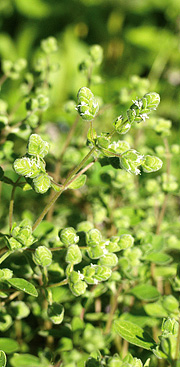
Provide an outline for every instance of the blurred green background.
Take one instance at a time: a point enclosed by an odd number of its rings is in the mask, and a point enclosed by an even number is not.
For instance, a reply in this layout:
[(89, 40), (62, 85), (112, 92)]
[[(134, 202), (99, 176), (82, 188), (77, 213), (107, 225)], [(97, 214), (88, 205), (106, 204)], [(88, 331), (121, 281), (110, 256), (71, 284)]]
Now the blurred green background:
[[(106, 102), (119, 93), (122, 87), (126, 86), (130, 76), (135, 74), (150, 79), (152, 89), (161, 94), (161, 102), (159, 113), (164, 117), (172, 120), (177, 129), (180, 110), (180, 36), (180, 0), (65, 0), (0, 0), (0, 58), (5, 59), (10, 59), (14, 60), (21, 56), (28, 59), (31, 66), (36, 55), (41, 40), (50, 36), (55, 36), (59, 43), (59, 50), (56, 56), (60, 63), (60, 72), (54, 76), (55, 85), (53, 95), (54, 104), (58, 106), (68, 98), (75, 98), (77, 91), (83, 84), (85, 79), (78, 71), (77, 67), (87, 53), (88, 46), (97, 43), (103, 47), (105, 56), (102, 71), (105, 84), (94, 88), (95, 93), (101, 91)], [(8, 82), (2, 94), (9, 94)], [(59, 114), (55, 107), (54, 113)], [(13, 102), (15, 97), (11, 96)]]

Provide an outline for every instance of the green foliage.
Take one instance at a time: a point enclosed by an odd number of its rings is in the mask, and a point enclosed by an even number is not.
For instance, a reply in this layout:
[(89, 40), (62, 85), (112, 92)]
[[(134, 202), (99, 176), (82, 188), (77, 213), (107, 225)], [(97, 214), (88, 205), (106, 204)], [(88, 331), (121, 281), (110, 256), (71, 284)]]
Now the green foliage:
[[(150, 1), (115, 5), (113, 2), (106, 13), (106, 3), (99, 1), (81, 0), (78, 5), (78, 13), (83, 15), (83, 21), (76, 17), (77, 5), (70, 0), (68, 7), (64, 0), (58, 3), (47, 1), (34, 0), (30, 2), (3, 0), (0, 8), (3, 12), (1, 26), (6, 18), (16, 13), (15, 25), (21, 17), (28, 18), (28, 27), (23, 26), (20, 33), (16, 31), (16, 41), (6, 34), (0, 34), (1, 73), (0, 126), (0, 214), (1, 220), (0, 247), (0, 334), (0, 362), (3, 367), (8, 354), (7, 367), (39, 366), (86, 367), (94, 366), (121, 367), (138, 367), (159, 366), (158, 358), (167, 360), (168, 366), (179, 366), (179, 302), (178, 293), (180, 289), (178, 208), (179, 202), (178, 138), (179, 91), (175, 97), (175, 86), (179, 79), (173, 76), (178, 66), (179, 58), (176, 40), (177, 29), (172, 30), (178, 3), (173, 0), (170, 5)], [(99, 42), (105, 46), (92, 43), (93, 24), (98, 28), (94, 40), (109, 35), (108, 41)], [(149, 14), (149, 26), (131, 25), (132, 19), (142, 17), (142, 22)], [(161, 28), (150, 25), (152, 13), (156, 24), (155, 8), (163, 23)], [(61, 34), (71, 5), (72, 9), (71, 18), (76, 20)], [(58, 38), (48, 35), (51, 18), (55, 29), (58, 18)], [(162, 31), (167, 18), (171, 24), (171, 30)], [(87, 19), (93, 11), (93, 23), (88, 25)], [(43, 34), (40, 27), (33, 25), (41, 20), (43, 26)], [(89, 128), (82, 123), (89, 120)], [(85, 43), (87, 35), (90, 46)]]

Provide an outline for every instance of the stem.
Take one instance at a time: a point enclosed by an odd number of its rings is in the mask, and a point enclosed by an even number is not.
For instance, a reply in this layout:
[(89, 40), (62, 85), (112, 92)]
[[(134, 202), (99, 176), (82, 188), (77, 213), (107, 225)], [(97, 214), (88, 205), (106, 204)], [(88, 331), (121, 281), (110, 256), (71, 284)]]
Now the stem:
[(118, 289), (117, 288), (117, 292), (113, 295), (112, 301), (112, 305), (110, 311), (109, 317), (107, 321), (105, 329), (104, 334), (108, 334), (110, 332), (112, 323), (113, 321), (114, 314), (117, 308), (118, 304), (118, 297), (122, 289), (122, 285), (120, 285)]
[(175, 360), (178, 360), (179, 352), (180, 338), (180, 320), (179, 318), (178, 323), (179, 323), (178, 332), (177, 340), (176, 347)]
[(14, 201), (15, 191), (18, 183), (21, 178), (20, 176), (15, 183), (12, 189), (10, 202), (9, 209), (9, 232), (11, 232), (12, 225), (13, 211), (14, 205)]
[(1, 87), (8, 77), (7, 75), (3, 75), (0, 80), (0, 87)]
[[(51, 207), (65, 190), (67, 189), (69, 184), (73, 182), (76, 178), (77, 176), (74, 177), (73, 180), (71, 180), (74, 175), (80, 170), (85, 163), (95, 151), (96, 149), (94, 146), (89, 152), (79, 164), (79, 165), (74, 168), (70, 173), (64, 183), (61, 190), (55, 194), (48, 204), (47, 204), (42, 212), (34, 224), (32, 228), (33, 232), (41, 222)], [(89, 168), (89, 164), (86, 168), (88, 169)], [(84, 170), (83, 171), (84, 173)], [(81, 173), (82, 175), (82, 172)]]
[(12, 252), (13, 251), (8, 251), (6, 252), (1, 256), (0, 261), (0, 265)]
[[(56, 165), (54, 176), (55, 181), (59, 181), (59, 174), (61, 166), (62, 158), (64, 154), (64, 153), (69, 145), (70, 142), (74, 132), (76, 128), (79, 121), (80, 117), (78, 114), (72, 126), (71, 127), (67, 136), (67, 138), (62, 150), (58, 161)], [(54, 209), (54, 205), (52, 205), (48, 213), (47, 218), (48, 221), (51, 221), (53, 215)], [(52, 188), (50, 196), (50, 200), (51, 200), (53, 196), (54, 191)]]
[(68, 280), (66, 279), (65, 279), (62, 281), (54, 284), (48, 285), (47, 284), (46, 288), (50, 288), (62, 286), (68, 284)]
[[(168, 197), (168, 193), (166, 193), (164, 199), (163, 203), (159, 216), (156, 229), (156, 234), (158, 234), (160, 233), (160, 229), (165, 213), (167, 205)], [(171, 156), (169, 148), (168, 139), (166, 138), (164, 138), (164, 142), (166, 153), (166, 159), (167, 157), (166, 163), (166, 167), (167, 181), (169, 181), (170, 172), (171, 160)]]

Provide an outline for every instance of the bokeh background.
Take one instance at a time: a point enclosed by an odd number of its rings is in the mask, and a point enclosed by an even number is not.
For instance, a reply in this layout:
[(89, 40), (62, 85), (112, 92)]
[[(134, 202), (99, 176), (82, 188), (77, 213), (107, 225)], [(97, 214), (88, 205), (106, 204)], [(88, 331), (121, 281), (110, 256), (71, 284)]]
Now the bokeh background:
[[(0, 57), (4, 59), (10, 59), (14, 60), (20, 57), (26, 58), (32, 63), (41, 40), (50, 36), (55, 36), (59, 43), (59, 50), (56, 56), (59, 60), (61, 67), (59, 73), (55, 75), (54, 99), (57, 105), (68, 98), (74, 96), (83, 82), (82, 76), (78, 71), (77, 66), (87, 52), (88, 46), (97, 43), (104, 48), (104, 62), (102, 68), (105, 83), (102, 87), (105, 99), (111, 99), (111, 91), (119, 93), (120, 89), (126, 85), (130, 76), (135, 74), (149, 79), (151, 83), (151, 89), (155, 89), (161, 96), (160, 114), (164, 117), (173, 120), (174, 125), (178, 128), (178, 122), (180, 111), (180, 19), (180, 0), (73, 0), (0, 0)], [(8, 93), (8, 83), (3, 93)]]

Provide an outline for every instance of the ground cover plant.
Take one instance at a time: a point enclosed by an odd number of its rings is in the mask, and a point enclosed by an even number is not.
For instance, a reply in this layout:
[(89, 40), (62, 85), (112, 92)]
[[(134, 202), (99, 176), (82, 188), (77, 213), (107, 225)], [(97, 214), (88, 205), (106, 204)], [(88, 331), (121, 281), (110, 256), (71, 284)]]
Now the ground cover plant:
[[(1, 143), (0, 152), (1, 205), (0, 264), (0, 295), (1, 299), (0, 320), (0, 366), (24, 367), (64, 366), (68, 367), (95, 366), (155, 366), (164, 365), (179, 366), (179, 299), (180, 279), (178, 262), (179, 258), (178, 185), (175, 169), (180, 149), (177, 143), (169, 143), (171, 132), (171, 121), (158, 115), (160, 97), (147, 79), (133, 76), (118, 94), (110, 90), (108, 101), (103, 101), (103, 93), (94, 93), (95, 88), (101, 92), (106, 83), (100, 71), (104, 51), (100, 45), (92, 45), (77, 67), (83, 81), (71, 98), (64, 103), (60, 121), (53, 121), (53, 81), (58, 70), (56, 55), (58, 44), (54, 36), (42, 40), (32, 65), (28, 65), (26, 59), (2, 60), (0, 115)], [(9, 105), (4, 90), (10, 86), (18, 96), (13, 105)]]

